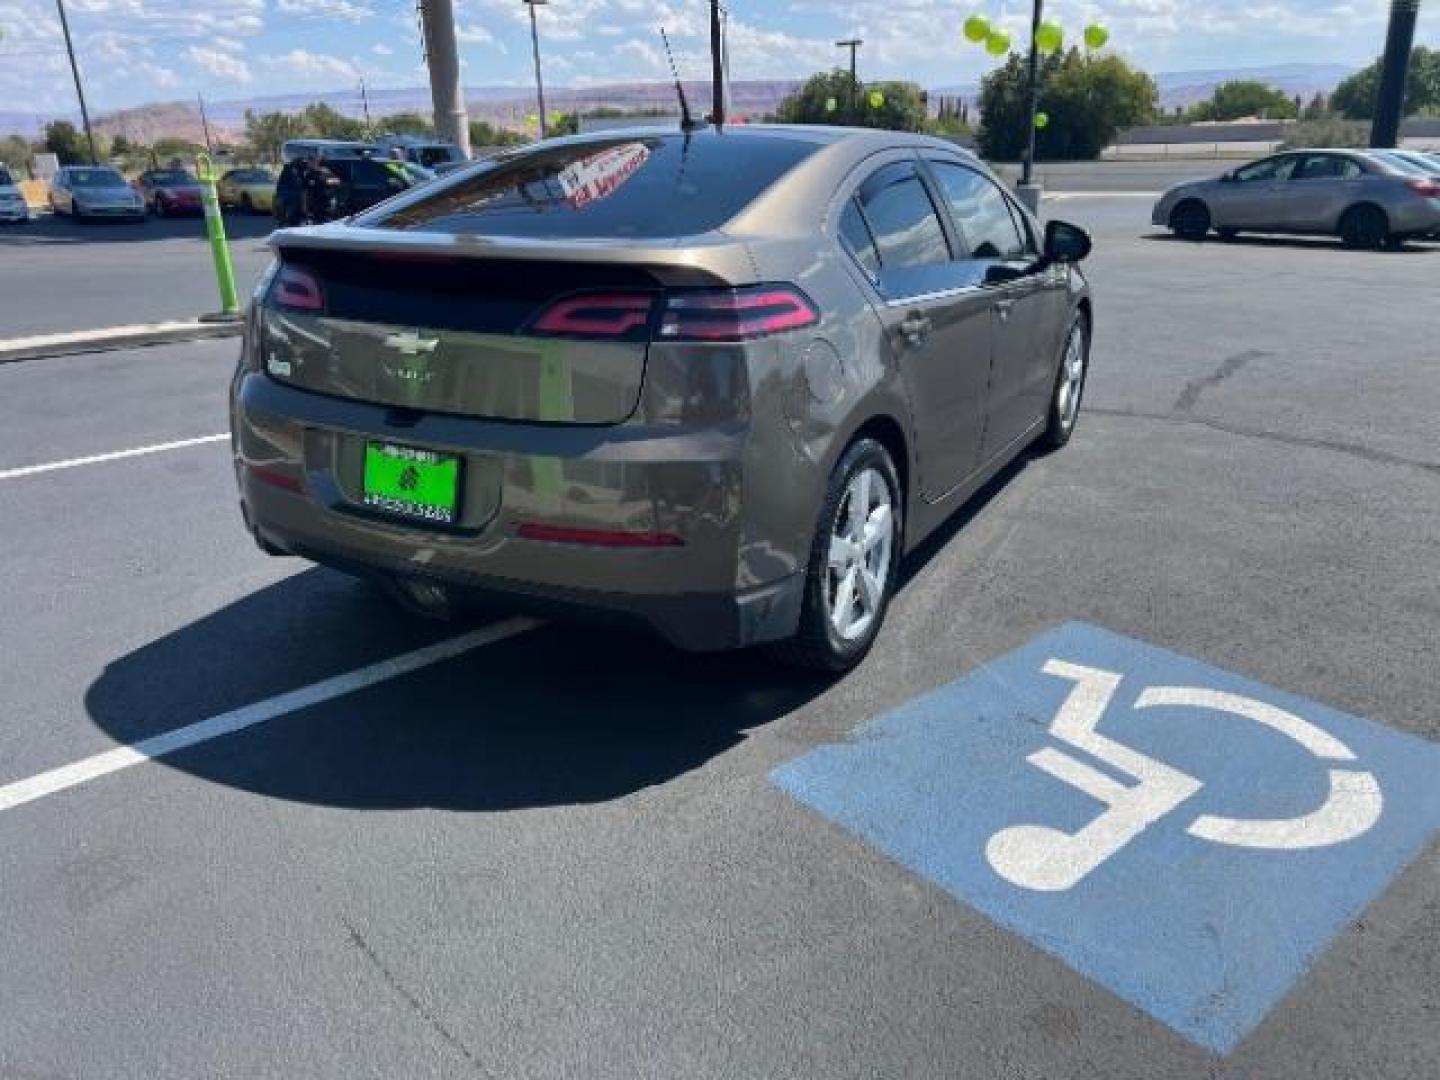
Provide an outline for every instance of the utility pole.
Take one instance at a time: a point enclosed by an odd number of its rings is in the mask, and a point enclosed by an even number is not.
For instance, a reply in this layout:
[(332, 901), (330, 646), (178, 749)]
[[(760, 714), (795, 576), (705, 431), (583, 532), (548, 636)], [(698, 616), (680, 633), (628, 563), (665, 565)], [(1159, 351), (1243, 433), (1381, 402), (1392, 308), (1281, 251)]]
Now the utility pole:
[(72, 42), (63, 0), (56, 0), (63, 34), (76, 89), (84, 128), (90, 152), (90, 161), (92, 165), (98, 164), (98, 156), (92, 130)]
[(532, 42), (532, 46), (537, 93), (539, 129), (539, 136), (542, 140), (548, 137), (547, 121), (538, 38), (538, 28), (536, 10), (537, 5), (548, 4), (549, 0), (522, 0), (529, 8)]
[(367, 133), (371, 128), (371, 119), (368, 101), (368, 96), (365, 81), (363, 75), (359, 79), (359, 87), (362, 99), (362, 109)]
[(1035, 122), (1038, 108), (1039, 84), (1039, 52), (1036, 37), (1043, 15), (1043, 0), (1034, 0), (1032, 14), (1031, 40), (1028, 61), (1028, 79), (1026, 121), (1026, 141), (1022, 164), (1021, 187), (1029, 187), (1032, 183), (1036, 136)]
[(456, 145), (467, 159), (471, 151), (467, 116), (460, 81), (458, 47), (454, 22), (453, 0), (419, 0), (426, 60), (429, 70), (435, 125), (439, 137)]
[(718, 130), (724, 127), (726, 112), (722, 39), (720, 7), (719, 0), (710, 0), (710, 42), (712, 65), (712, 121)]
[(1370, 138), (1371, 148), (1393, 148), (1397, 145), (1403, 110), (1414, 32), (1418, 16), (1419, 0), (1392, 0), (1379, 90)]
[(213, 146), (204, 104), (203, 96), (197, 93), (197, 100), (204, 138), (207, 152), (213, 152)]
[(850, 83), (849, 88), (849, 120), (854, 123), (858, 115), (857, 49), (864, 44), (863, 39), (856, 38), (836, 42), (836, 47), (848, 48), (850, 57), (849, 62)]

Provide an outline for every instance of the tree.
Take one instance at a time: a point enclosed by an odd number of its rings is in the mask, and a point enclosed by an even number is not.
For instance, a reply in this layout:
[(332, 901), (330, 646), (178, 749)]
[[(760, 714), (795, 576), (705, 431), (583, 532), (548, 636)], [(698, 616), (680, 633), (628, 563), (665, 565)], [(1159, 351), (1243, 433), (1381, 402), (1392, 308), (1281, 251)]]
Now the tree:
[(1323, 92), (1317, 92), (1301, 113), (1301, 119), (1307, 121), (1316, 121), (1328, 118), (1331, 114), (1329, 103)]
[(927, 123), (927, 107), (921, 87), (911, 82), (891, 81), (867, 84), (853, 83), (847, 70), (837, 69), (812, 75), (799, 89), (781, 102), (776, 117), (783, 123), (812, 124), (842, 124), (891, 130), (922, 131)]
[(1228, 121), (1252, 116), (1273, 119), (1293, 119), (1298, 113), (1296, 102), (1281, 91), (1262, 82), (1251, 80), (1236, 80), (1223, 83), (1216, 87), (1210, 100), (1196, 105), (1190, 111), (1190, 119), (1201, 121)]
[[(1412, 51), (1402, 112), (1406, 115), (1440, 109), (1440, 50), (1418, 46)], [(1382, 61), (1377, 59), (1373, 64), (1342, 81), (1330, 99), (1331, 108), (1348, 119), (1373, 120), (1378, 96)]]
[(282, 145), (289, 140), (304, 137), (307, 133), (305, 125), (300, 117), (281, 112), (256, 113), (251, 110), (245, 110), (245, 141), (257, 158), (266, 161), (279, 161)]
[(473, 148), (519, 145), (530, 141), (528, 137), (520, 133), (495, 126), (484, 120), (472, 120), (469, 124), (470, 140)]
[(366, 137), (365, 124), (360, 120), (345, 116), (326, 103), (316, 102), (305, 107), (300, 114), (300, 118), (306, 129), (315, 136), (321, 138), (347, 140), (359, 140)]
[(28, 172), (33, 160), (33, 150), (30, 143), (23, 137), (17, 134), (13, 134), (0, 139), (0, 162), (8, 166), (16, 172), (21, 173)]
[[(1113, 141), (1118, 128), (1153, 121), (1159, 92), (1151, 78), (1113, 54), (1091, 55), (1074, 48), (1042, 58), (1039, 109), (1049, 122), (1035, 133), (1037, 158), (1091, 160)], [(983, 77), (978, 107), (981, 118), (978, 139), (982, 155), (993, 160), (1016, 160), (1022, 155), (1026, 142), (1028, 64), (1018, 53), (1011, 53), (1005, 64)]]
[(570, 113), (552, 113), (548, 119), (547, 132), (550, 137), (557, 137), (577, 134), (579, 130), (579, 113), (572, 112)]
[(434, 133), (433, 124), (417, 112), (407, 111), (381, 117), (376, 121), (375, 128), (379, 132), (430, 138)]
[(44, 141), (45, 149), (56, 155), (61, 165), (73, 165), (89, 161), (88, 143), (72, 122), (57, 119), (44, 127)]

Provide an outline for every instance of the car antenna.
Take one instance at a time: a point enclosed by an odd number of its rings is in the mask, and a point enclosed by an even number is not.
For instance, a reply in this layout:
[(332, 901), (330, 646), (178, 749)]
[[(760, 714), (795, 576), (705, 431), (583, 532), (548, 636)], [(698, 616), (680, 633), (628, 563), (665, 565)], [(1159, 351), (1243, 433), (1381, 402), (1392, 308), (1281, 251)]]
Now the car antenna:
[(679, 76), (665, 28), (661, 26), (660, 31), (666, 54), (673, 76), (681, 110), (681, 130), (687, 134), (702, 125), (695, 121), (690, 110), (683, 86)]

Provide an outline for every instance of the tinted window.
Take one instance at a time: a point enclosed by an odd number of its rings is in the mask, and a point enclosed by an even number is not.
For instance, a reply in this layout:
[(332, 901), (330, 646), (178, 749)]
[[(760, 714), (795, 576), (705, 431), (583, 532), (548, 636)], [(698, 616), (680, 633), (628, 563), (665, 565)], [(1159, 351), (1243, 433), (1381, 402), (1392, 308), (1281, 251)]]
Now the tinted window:
[(974, 170), (954, 163), (932, 162), (935, 173), (970, 257), (977, 259), (1014, 259), (1023, 257), (1026, 246), (1004, 195), (994, 183)]
[(492, 164), (400, 208), (384, 208), (360, 220), (361, 224), (397, 229), (546, 238), (644, 238), (689, 235), (720, 227), (818, 147), (813, 141), (743, 133), (734, 129), (725, 133), (697, 132), (688, 140), (677, 134), (545, 146), (495, 158)]
[(125, 186), (125, 182), (122, 176), (113, 169), (103, 168), (79, 168), (67, 170), (67, 180), (70, 186), (77, 187), (106, 187)]
[(0, 186), (8, 186), (13, 184), (13, 180), (8, 170), (2, 165), (0, 165)]
[(920, 178), (910, 164), (897, 164), (882, 168), (862, 186), (860, 200), (878, 250), (881, 264), (886, 270), (937, 264), (949, 261), (950, 253), (937, 212)]
[(262, 169), (243, 169), (233, 171), (227, 178), (235, 183), (248, 184), (269, 182), (273, 179), (270, 173)]
[(180, 185), (194, 183), (193, 179), (186, 171), (177, 169), (156, 171), (147, 174), (147, 181), (153, 185)]
[(1234, 174), (1237, 181), (1244, 182), (1253, 182), (1288, 179), (1295, 166), (1297, 159), (1292, 156), (1282, 156), (1261, 161), (1239, 169)]
[(853, 199), (846, 204), (839, 223), (840, 235), (843, 243), (864, 269), (873, 277), (878, 275), (880, 267), (879, 257), (867, 225)]
[(1299, 180), (1330, 179), (1347, 179), (1358, 177), (1362, 172), (1358, 164), (1351, 159), (1334, 155), (1308, 155), (1302, 159), (1292, 175), (1292, 179)]

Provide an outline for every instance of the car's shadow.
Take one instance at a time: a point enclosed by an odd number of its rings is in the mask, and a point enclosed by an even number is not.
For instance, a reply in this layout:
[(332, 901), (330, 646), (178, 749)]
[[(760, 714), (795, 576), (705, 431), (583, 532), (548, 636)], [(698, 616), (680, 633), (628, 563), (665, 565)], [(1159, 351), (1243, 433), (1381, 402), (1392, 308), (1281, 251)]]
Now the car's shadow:
[[(41, 213), (24, 222), (0, 224), (0, 247), (37, 246), (41, 245), (138, 243), (180, 239), (206, 239), (206, 228), (203, 217), (197, 215), (171, 218), (150, 218), (140, 221), (82, 219), (78, 222), (71, 217)], [(264, 240), (276, 227), (270, 215), (250, 215), (228, 212), (224, 216), (227, 235), (232, 241)]]
[[(1227, 240), (1212, 235), (1200, 240), (1178, 236), (1168, 231), (1157, 232), (1142, 235), (1145, 240), (1182, 245), (1210, 245), (1219, 247), (1297, 249), (1302, 250), (1342, 252), (1347, 255), (1360, 253), (1346, 246), (1337, 238), (1326, 236), (1288, 236), (1264, 234), (1243, 234)], [(1371, 249), (1364, 253), (1407, 255), (1440, 253), (1440, 248), (1434, 240), (1408, 240), (1398, 247), (1387, 247), (1377, 250)]]
[[(787, 671), (752, 653), (686, 656), (649, 637), (606, 628), (546, 624), (515, 637), (163, 758), (163, 764), (209, 781), (281, 799), (354, 808), (434, 807), (460, 811), (495, 811), (611, 800), (678, 777), (740, 743), (747, 731), (789, 713), (823, 690), (828, 681)], [(316, 567), (276, 583), (112, 662), (86, 693), (86, 706), (96, 725), (126, 745), (361, 667), (460, 632), (416, 623), (394, 612), (368, 585)]]

